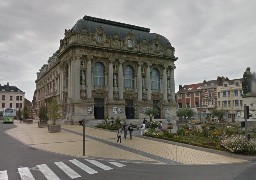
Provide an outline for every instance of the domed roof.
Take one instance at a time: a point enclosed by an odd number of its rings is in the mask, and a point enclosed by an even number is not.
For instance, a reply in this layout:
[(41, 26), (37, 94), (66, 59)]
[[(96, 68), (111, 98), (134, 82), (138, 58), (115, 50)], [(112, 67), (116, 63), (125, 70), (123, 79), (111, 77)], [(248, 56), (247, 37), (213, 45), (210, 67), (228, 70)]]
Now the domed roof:
[(137, 42), (139, 42), (145, 39), (147, 42), (151, 43), (154, 39), (158, 39), (160, 44), (165, 47), (169, 47), (172, 45), (171, 44), (168, 39), (161, 35), (154, 33), (150, 33), (150, 29), (133, 25), (118, 22), (97, 18), (88, 16), (84, 16), (83, 19), (78, 20), (77, 22), (71, 30), (74, 32), (80, 33), (83, 29), (85, 29), (89, 32), (93, 33), (96, 32), (99, 27), (102, 27), (106, 35), (109, 36), (119, 35), (120, 38), (124, 38), (126, 37), (128, 33), (132, 33)]

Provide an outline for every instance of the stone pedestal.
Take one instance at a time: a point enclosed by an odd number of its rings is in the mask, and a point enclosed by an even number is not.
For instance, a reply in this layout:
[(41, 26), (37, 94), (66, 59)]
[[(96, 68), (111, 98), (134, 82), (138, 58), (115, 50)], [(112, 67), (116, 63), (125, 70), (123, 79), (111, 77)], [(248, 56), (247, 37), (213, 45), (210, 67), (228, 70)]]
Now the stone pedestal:
[(113, 117), (114, 119), (118, 118), (122, 120), (125, 120), (126, 119), (125, 110), (125, 104), (124, 100), (120, 100), (122, 101), (108, 101), (107, 104), (107, 115), (109, 119)]
[(255, 120), (256, 122), (256, 97), (252, 97), (248, 96), (246, 97), (244, 97), (243, 100), (243, 104), (246, 104), (246, 106), (249, 106), (249, 112), (252, 116), (248, 119), (251, 120)]

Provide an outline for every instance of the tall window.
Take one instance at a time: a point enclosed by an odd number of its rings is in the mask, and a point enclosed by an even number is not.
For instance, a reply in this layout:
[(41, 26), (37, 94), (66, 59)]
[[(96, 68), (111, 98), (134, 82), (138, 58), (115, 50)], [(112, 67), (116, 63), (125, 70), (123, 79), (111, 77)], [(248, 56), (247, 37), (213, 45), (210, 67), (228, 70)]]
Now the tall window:
[(12, 101), (13, 100), (13, 96), (10, 96), (10, 100)]
[(154, 68), (153, 70), (152, 68), (151, 77), (151, 89), (154, 90), (159, 90), (160, 88), (160, 78), (158, 70)]
[(100, 87), (104, 86), (105, 82), (105, 76), (104, 67), (102, 63), (96, 63), (94, 64), (93, 73), (93, 80), (94, 86), (102, 86)]
[(134, 75), (133, 70), (131, 66), (126, 66), (124, 70), (124, 87), (127, 88), (133, 88), (134, 86)]
[(5, 100), (5, 95), (2, 95), (2, 100)]

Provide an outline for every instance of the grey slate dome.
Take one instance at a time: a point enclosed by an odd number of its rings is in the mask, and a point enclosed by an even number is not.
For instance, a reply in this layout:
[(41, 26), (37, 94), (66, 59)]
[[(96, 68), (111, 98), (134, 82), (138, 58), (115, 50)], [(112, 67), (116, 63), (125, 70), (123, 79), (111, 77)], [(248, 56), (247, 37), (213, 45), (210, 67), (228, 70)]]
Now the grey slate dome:
[(83, 19), (78, 20), (77, 22), (71, 30), (74, 32), (79, 33), (84, 29), (91, 33), (97, 32), (97, 28), (101, 26), (103, 30), (107, 36), (112, 36), (116, 35), (116, 34), (120, 36), (120, 38), (124, 38), (126, 37), (128, 33), (133, 33), (134, 37), (137, 42), (141, 42), (144, 38), (147, 42), (151, 43), (155, 38), (158, 38), (160, 44), (164, 47), (171, 47), (171, 44), (168, 39), (161, 35), (154, 33), (149, 33), (151, 29), (147, 28), (141, 27), (123, 23), (107, 20), (88, 16), (84, 16)]

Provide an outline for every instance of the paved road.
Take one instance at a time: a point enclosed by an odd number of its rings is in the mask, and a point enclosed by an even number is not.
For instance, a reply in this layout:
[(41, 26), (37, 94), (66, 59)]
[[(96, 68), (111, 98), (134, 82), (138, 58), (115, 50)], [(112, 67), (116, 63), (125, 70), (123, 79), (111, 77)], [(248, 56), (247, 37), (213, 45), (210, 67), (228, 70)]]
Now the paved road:
[(91, 174), (99, 174), (103, 173), (108, 170), (114, 170), (120, 168), (125, 167), (125, 164), (119, 162), (111, 161), (101, 161), (89, 159), (77, 158), (72, 157), (44, 151), (32, 148), (28, 146), (23, 144), (11, 137), (7, 135), (4, 131), (16, 126), (12, 124), (3, 124), (0, 121), (0, 180), (20, 180), (18, 179), (26, 180), (31, 180), (35, 179), (42, 180), (47, 179), (56, 180), (61, 179), (61, 180), (77, 178), (75, 179), (83, 179)]

